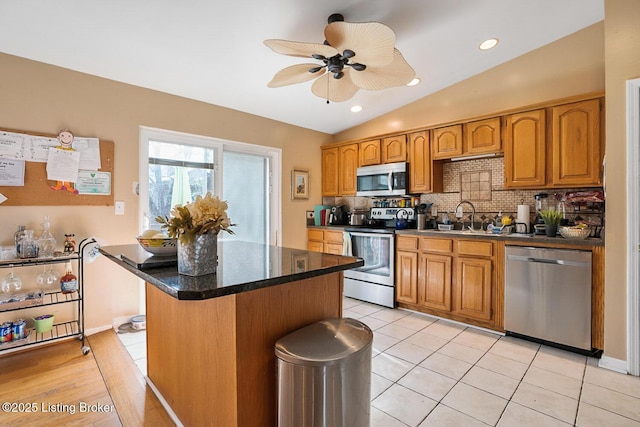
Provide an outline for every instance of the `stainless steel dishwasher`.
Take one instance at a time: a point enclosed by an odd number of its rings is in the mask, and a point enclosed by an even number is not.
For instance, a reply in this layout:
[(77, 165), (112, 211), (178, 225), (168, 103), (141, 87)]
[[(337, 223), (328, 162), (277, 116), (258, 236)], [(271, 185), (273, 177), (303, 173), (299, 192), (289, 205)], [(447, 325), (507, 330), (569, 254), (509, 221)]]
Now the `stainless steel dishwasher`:
[(591, 251), (505, 246), (505, 311), (504, 320), (506, 333), (519, 335), (584, 350), (591, 350), (591, 290), (592, 258)]

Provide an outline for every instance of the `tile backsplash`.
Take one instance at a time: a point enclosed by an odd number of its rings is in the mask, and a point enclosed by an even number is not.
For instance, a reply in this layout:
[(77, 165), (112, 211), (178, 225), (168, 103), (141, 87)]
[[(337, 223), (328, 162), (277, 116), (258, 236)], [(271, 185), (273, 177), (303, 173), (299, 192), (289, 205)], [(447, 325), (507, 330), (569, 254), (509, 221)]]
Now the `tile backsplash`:
[[(562, 195), (574, 189), (515, 190), (504, 188), (504, 161), (503, 157), (493, 158), (451, 162), (443, 164), (443, 193), (420, 194), (421, 203), (433, 203), (439, 214), (453, 212), (460, 201), (466, 199), (471, 201), (476, 209), (476, 221), (482, 220), (487, 221), (494, 218), (500, 211), (504, 215), (510, 215), (515, 219), (518, 204), (526, 204), (530, 205), (531, 221), (535, 220), (535, 202), (534, 195), (543, 192), (549, 194), (549, 206), (556, 206), (555, 194)], [(372, 205), (372, 197), (323, 197), (323, 204), (332, 205), (344, 204), (351, 209), (369, 209)], [(580, 214), (589, 221), (596, 223), (600, 221), (602, 214)], [(571, 218), (577, 214), (569, 211), (567, 206), (567, 217)]]

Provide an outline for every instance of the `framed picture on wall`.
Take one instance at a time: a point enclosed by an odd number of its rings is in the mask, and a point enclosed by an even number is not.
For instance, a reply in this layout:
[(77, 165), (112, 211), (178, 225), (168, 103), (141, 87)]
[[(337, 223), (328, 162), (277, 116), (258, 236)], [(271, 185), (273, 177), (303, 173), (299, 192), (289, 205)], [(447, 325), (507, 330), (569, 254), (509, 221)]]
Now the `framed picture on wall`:
[(297, 170), (294, 169), (292, 172), (292, 199), (309, 199), (309, 171)]

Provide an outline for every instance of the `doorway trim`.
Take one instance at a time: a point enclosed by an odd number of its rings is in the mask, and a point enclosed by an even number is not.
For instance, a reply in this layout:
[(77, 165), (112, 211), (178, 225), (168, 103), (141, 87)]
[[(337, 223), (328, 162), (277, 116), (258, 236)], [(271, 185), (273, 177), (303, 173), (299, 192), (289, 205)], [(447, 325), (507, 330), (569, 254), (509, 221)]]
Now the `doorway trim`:
[(640, 84), (640, 78), (627, 81), (627, 186), (626, 190), (627, 198), (627, 343), (627, 370), (631, 375), (640, 376), (640, 224), (637, 219), (640, 215)]

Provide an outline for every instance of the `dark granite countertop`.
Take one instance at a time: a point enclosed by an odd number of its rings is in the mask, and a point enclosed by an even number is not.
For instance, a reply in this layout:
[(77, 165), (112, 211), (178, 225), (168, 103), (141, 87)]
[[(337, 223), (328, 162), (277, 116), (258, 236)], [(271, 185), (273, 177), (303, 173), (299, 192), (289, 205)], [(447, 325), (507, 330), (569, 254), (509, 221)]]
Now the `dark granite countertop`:
[(427, 230), (406, 229), (404, 230), (396, 230), (396, 235), (415, 235), (429, 237), (445, 237), (501, 240), (507, 242), (529, 243), (532, 245), (540, 245), (555, 244), (571, 246), (604, 246), (604, 238), (591, 238), (581, 239), (565, 238), (561, 236), (553, 237), (548, 237), (544, 235), (519, 234), (515, 233), (509, 234), (474, 233), (451, 230), (453, 231)]
[[(553, 237), (547, 237), (543, 235), (519, 234), (515, 233), (509, 234), (474, 233), (462, 232), (461, 230), (443, 231), (432, 229), (419, 230), (415, 229), (404, 229), (400, 230), (388, 229), (393, 231), (397, 235), (414, 235), (428, 237), (444, 237), (501, 240), (507, 242), (517, 242), (520, 244), (524, 242), (542, 246), (550, 244), (554, 244), (572, 246), (605, 246), (604, 238), (568, 239), (561, 236)], [(352, 229), (357, 227), (351, 226), (337, 226), (329, 225), (327, 226), (307, 226), (310, 228), (329, 229), (339, 231), (343, 231), (347, 228)]]
[[(175, 257), (160, 257), (152, 256), (136, 244), (100, 247), (100, 252), (114, 262), (168, 294), (180, 300), (201, 300), (273, 286), (359, 267), (365, 265), (362, 259), (296, 249), (237, 241), (218, 241), (218, 256), (219, 262), (216, 273), (203, 276), (192, 277), (178, 274)], [(135, 262), (131, 263), (123, 262), (123, 256)], [(158, 265), (152, 264), (159, 261)]]

